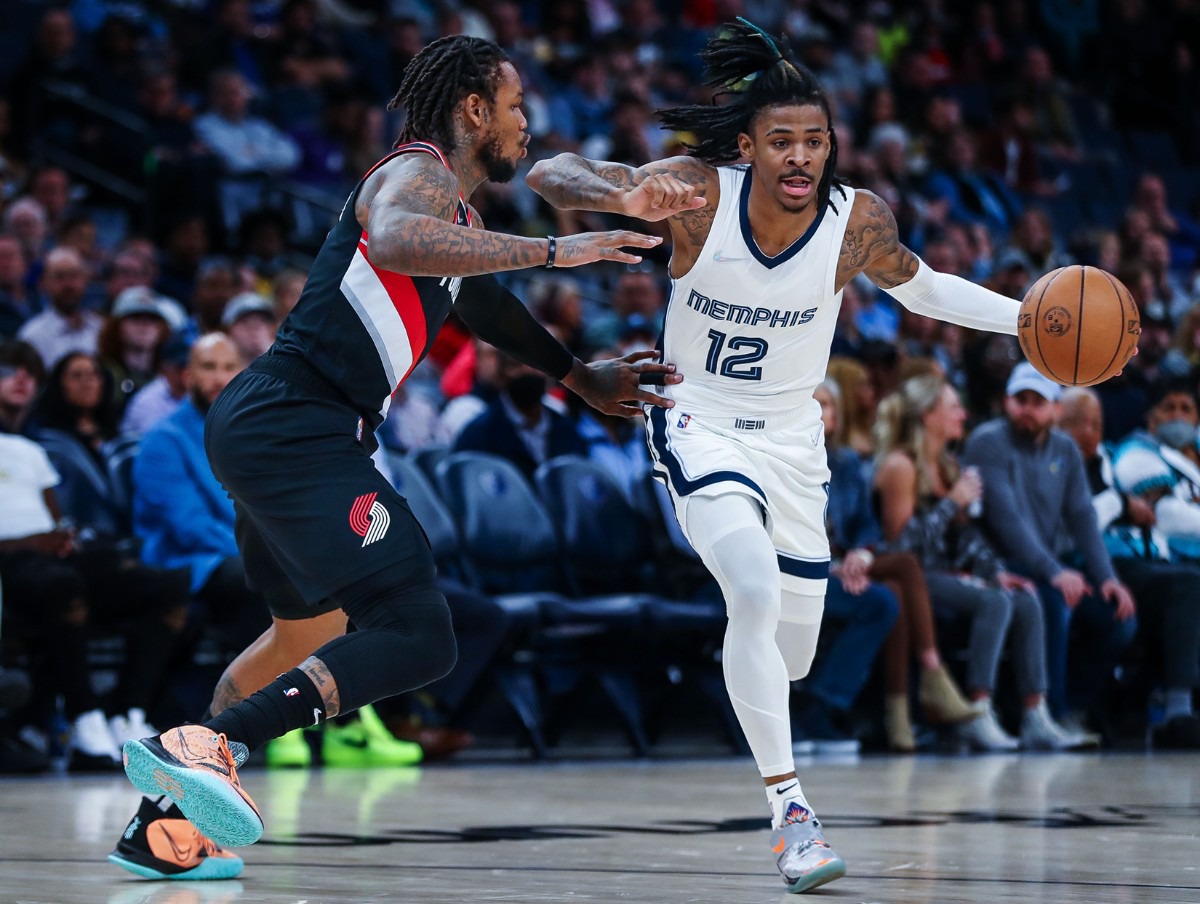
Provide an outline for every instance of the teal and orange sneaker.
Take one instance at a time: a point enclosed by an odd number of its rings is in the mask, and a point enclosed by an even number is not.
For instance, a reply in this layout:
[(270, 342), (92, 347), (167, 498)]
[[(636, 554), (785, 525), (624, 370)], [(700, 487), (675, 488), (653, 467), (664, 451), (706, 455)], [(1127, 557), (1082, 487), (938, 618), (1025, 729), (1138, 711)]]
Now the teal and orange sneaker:
[(783, 824), (771, 833), (771, 850), (777, 857), (777, 865), (788, 892), (797, 895), (845, 876), (846, 865), (825, 840), (821, 831), (821, 824), (813, 812), (796, 799), (787, 804)]
[(113, 864), (144, 878), (172, 880), (201, 880), (232, 879), (240, 876), (244, 865), (242, 859), (204, 836), (186, 820), (178, 817), (178, 810), (165, 811), (153, 801), (143, 798), (137, 813), (131, 820), (108, 859)]
[(254, 802), (242, 788), (237, 776), (236, 762), (225, 735), (216, 733), (202, 725), (188, 725), (168, 730), (156, 737), (126, 741), (123, 750), (125, 771), (131, 782), (143, 793), (151, 796), (165, 794), (173, 800), (191, 823), (203, 834), (220, 845), (233, 847), (252, 844), (261, 837), (264, 829), (262, 818)]

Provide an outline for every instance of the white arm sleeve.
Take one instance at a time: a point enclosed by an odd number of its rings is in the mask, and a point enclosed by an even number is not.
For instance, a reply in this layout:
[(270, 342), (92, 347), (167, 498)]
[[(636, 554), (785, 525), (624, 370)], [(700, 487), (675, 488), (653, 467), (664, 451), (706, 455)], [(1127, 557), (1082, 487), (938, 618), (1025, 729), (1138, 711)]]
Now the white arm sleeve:
[(1019, 303), (960, 277), (936, 271), (920, 260), (918, 270), (911, 280), (885, 291), (912, 312), (969, 328), (1016, 335)]

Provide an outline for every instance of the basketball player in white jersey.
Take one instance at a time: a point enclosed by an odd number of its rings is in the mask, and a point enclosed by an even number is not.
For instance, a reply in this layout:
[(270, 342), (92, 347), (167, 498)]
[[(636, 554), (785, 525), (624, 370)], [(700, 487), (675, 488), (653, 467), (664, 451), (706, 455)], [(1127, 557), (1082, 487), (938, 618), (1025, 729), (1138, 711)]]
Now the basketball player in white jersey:
[(789, 892), (802, 892), (845, 875), (845, 863), (830, 847), (795, 775), (788, 708), (790, 681), (807, 675), (817, 642), (831, 557), (824, 527), (828, 477), (820, 413), (812, 392), (824, 376), (843, 286), (861, 272), (914, 312), (978, 329), (1016, 334), (1018, 303), (955, 276), (934, 272), (899, 242), (893, 213), (876, 195), (843, 186), (835, 177), (837, 144), (826, 99), (812, 74), (789, 59), (786, 46), (742, 19), (722, 29), (702, 53), (708, 85), (724, 93), (727, 103), (659, 111), (664, 127), (697, 136), (689, 154), (636, 168), (564, 154), (534, 166), (527, 182), (555, 207), (609, 212), (668, 223), (673, 241), (672, 286), (662, 339), (664, 359), (674, 362), (687, 380), (661, 389), (676, 407), (648, 410), (647, 421), (655, 474), (669, 486), (681, 527), (723, 589), (729, 621), (722, 655), (727, 688), (766, 786), (772, 817), (771, 849)]

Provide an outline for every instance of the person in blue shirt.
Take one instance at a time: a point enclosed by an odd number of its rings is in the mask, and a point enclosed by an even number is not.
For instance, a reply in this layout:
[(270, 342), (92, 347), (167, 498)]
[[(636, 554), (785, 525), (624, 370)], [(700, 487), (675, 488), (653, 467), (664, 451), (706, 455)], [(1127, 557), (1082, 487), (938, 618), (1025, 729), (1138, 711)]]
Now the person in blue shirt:
[(192, 348), (186, 373), (187, 395), (176, 410), (145, 433), (133, 468), (135, 533), (143, 540), (142, 559), (147, 564), (168, 568), (187, 567), (191, 573), (191, 592), (203, 608), (202, 619), (228, 632), (231, 646), (241, 649), (260, 635), (271, 622), (262, 596), (246, 587), (243, 565), (235, 541), (233, 504), (211, 471), (203, 446), (204, 416), (215, 398), (243, 366), (238, 350), (224, 334), (213, 333), (199, 339)]

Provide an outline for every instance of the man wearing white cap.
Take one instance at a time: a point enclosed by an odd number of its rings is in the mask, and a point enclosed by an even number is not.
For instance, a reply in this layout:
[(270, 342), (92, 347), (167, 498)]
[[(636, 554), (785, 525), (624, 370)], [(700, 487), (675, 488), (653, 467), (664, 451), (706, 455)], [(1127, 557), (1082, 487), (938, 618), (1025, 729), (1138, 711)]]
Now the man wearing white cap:
[[(1132, 594), (1117, 578), (1098, 527), (1082, 457), (1071, 436), (1054, 427), (1062, 387), (1042, 375), (1027, 361), (1015, 366), (1006, 385), (1004, 415), (974, 429), (964, 448), (963, 463), (979, 467), (984, 487), (984, 523), (999, 550), (1013, 570), (1036, 580), (1045, 611), (1050, 709), (1060, 718), (1068, 708), (1067, 687), (1068, 630), (1072, 617), (1089, 635), (1088, 656), (1071, 663), (1078, 682), (1075, 704), (1095, 710), (1118, 654), (1131, 640), (1137, 627)], [(1064, 529), (1066, 539), (1082, 559), (1085, 574), (1062, 564), (1057, 554), (1063, 550)]]
[(278, 326), (272, 302), (266, 297), (253, 292), (244, 292), (231, 298), (224, 309), (221, 320), (222, 328), (234, 343), (246, 365), (267, 351), (274, 341)]

